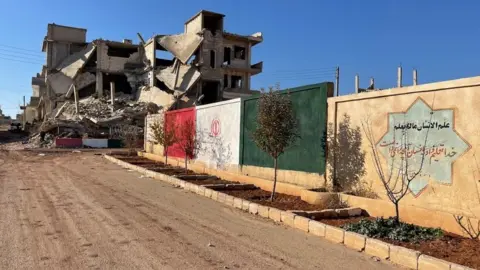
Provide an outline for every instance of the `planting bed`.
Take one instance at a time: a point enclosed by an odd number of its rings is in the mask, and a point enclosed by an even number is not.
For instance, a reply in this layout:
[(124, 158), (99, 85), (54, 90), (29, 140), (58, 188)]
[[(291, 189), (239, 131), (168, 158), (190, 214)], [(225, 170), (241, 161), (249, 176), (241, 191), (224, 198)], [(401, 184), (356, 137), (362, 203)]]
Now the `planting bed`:
[[(129, 163), (135, 165), (157, 172), (171, 176), (175, 176), (180, 179), (197, 185), (216, 184), (234, 184), (239, 182), (234, 182), (223, 180), (215, 176), (211, 176), (206, 179), (200, 179), (207, 175), (203, 173), (197, 173), (193, 171), (189, 170), (185, 171), (185, 169), (180, 167), (175, 167), (165, 163), (151, 160), (143, 157), (135, 156), (117, 155), (113, 157)], [(198, 179), (188, 177), (183, 178), (182, 175), (194, 175), (203, 176)]]
[(300, 197), (278, 193), (276, 193), (275, 198), (273, 202), (270, 201), (271, 192), (266, 191), (259, 189), (253, 190), (239, 190), (223, 191), (227, 194), (236, 197), (248, 200), (261, 205), (274, 207), (281, 210), (302, 210), (307, 211), (322, 210), (325, 209), (317, 205), (313, 205), (303, 201)]
[[(444, 235), (437, 239), (433, 240), (424, 240), (416, 242), (408, 242), (392, 240), (387, 238), (380, 238), (382, 241), (396, 245), (419, 251), (424, 254), (451, 262), (477, 269), (480, 269), (480, 245), (480, 241), (466, 238), (443, 231)], [(347, 224), (356, 223), (363, 219), (376, 220), (372, 217), (353, 217), (351, 218), (323, 219), (319, 222), (338, 227)]]

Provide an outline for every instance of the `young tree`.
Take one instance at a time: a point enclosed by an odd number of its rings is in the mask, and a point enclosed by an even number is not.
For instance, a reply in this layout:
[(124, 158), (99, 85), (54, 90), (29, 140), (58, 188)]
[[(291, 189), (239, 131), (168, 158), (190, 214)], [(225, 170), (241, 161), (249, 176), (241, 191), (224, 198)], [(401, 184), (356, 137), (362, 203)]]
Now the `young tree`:
[(167, 121), (164, 113), (160, 118), (156, 119), (150, 126), (151, 130), (152, 128), (151, 135), (155, 143), (160, 145), (164, 148), (165, 156), (165, 164), (168, 165), (168, 148), (177, 142), (176, 129), (176, 125), (174, 121)]
[(188, 170), (188, 159), (193, 159), (202, 148), (202, 144), (201, 135), (196, 133), (195, 122), (193, 119), (189, 119), (180, 124), (179, 131), (179, 135), (177, 143), (185, 155), (185, 172), (189, 171)]
[(129, 125), (118, 125), (113, 128), (114, 137), (120, 138), (123, 142), (126, 148), (128, 148), (128, 154), (133, 156), (138, 145), (139, 137), (142, 132), (138, 127)]
[[(394, 204), (395, 210), (395, 220), (398, 225), (400, 221), (399, 204), (409, 191), (411, 184), (422, 171), (425, 162), (428, 138), (430, 128), (427, 129), (423, 143), (423, 145), (416, 147), (409, 141), (408, 130), (402, 130), (400, 138), (396, 138), (394, 131), (393, 141), (398, 143), (397, 150), (391, 151), (390, 157), (387, 161), (388, 168), (384, 171), (382, 164), (380, 154), (376, 146), (371, 123), (368, 118), (362, 124), (362, 128), (365, 134), (371, 150), (373, 162), (377, 173), (382, 183), (388, 198)], [(418, 151), (420, 155), (420, 160), (412, 159), (412, 153)], [(433, 111), (430, 114), (430, 123), (432, 119)]]
[(263, 92), (258, 103), (257, 128), (252, 135), (254, 141), (259, 148), (271, 156), (274, 162), (274, 180), (272, 192), (270, 200), (273, 201), (275, 194), (277, 178), (278, 158), (299, 136), (297, 132), (297, 121), (294, 114), (293, 105), (288, 95), (282, 94), (270, 87), (268, 92)]

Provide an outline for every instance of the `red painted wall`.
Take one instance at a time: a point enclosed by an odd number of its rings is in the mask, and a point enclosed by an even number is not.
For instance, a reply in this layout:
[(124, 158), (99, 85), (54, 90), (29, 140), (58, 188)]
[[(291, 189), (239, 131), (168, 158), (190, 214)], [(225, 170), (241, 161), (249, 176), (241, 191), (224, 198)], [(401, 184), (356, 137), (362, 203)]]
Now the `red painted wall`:
[(57, 138), (56, 137), (55, 142), (56, 147), (61, 148), (72, 148), (81, 147), (83, 146), (83, 142), (81, 138)]
[[(165, 124), (167, 128), (172, 121), (176, 127), (176, 135), (179, 139), (181, 135), (181, 126), (186, 124), (185, 123), (191, 119), (193, 123), (193, 128), (195, 131), (195, 120), (196, 114), (195, 107), (184, 109), (179, 110), (170, 111), (165, 114)], [(179, 142), (167, 148), (169, 156), (181, 158), (185, 158), (185, 154), (179, 145)]]

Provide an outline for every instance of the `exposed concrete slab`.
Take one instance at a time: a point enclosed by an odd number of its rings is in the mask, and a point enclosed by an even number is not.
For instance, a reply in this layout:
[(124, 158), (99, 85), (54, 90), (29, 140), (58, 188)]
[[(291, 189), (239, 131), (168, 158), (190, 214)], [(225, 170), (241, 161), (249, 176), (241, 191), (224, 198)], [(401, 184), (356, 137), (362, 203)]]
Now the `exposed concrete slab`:
[(185, 65), (190, 58), (195, 52), (203, 41), (203, 37), (198, 35), (195, 33), (188, 33), (186, 34), (172, 35), (162, 36), (157, 38), (157, 42), (165, 49), (170, 52)]
[(95, 51), (96, 47), (93, 43), (89, 43), (86, 48), (79, 52), (73, 54), (69, 56), (64, 60), (60, 63), (56, 69), (63, 73), (66, 76), (72, 79), (74, 79), (78, 73), (80, 69), (84, 67), (89, 58), (92, 56)]
[(174, 71), (174, 65), (171, 66), (163, 69), (158, 70), (156, 76), (159, 80), (163, 82), (169, 89), (184, 92), (188, 91), (198, 80), (202, 74), (193, 66), (187, 65), (180, 65), (178, 72), (178, 80), (177, 75)]
[(157, 87), (142, 87), (139, 92), (138, 90), (137, 93), (137, 100), (140, 102), (152, 102), (163, 108), (167, 107), (168, 108), (173, 104), (175, 100), (173, 95), (166, 92), (162, 90)]
[(60, 72), (49, 75), (48, 74), (47, 81), (48, 83), (52, 89), (56, 94), (66, 94), (68, 91), (73, 82), (73, 80), (67, 76)]

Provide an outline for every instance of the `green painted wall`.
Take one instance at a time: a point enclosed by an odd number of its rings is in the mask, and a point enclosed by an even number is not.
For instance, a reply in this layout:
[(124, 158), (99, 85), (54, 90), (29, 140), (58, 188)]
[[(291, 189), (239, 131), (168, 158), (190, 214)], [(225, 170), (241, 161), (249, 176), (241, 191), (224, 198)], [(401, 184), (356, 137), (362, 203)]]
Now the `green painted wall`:
[[(284, 95), (288, 92), (293, 103), (295, 113), (298, 120), (300, 137), (284, 154), (279, 157), (279, 169), (301, 171), (324, 174), (326, 165), (325, 158), (325, 141), (327, 113), (327, 97), (328, 93), (333, 93), (333, 83), (327, 82), (326, 83), (314, 84), (281, 91)], [(260, 95), (242, 99), (240, 150), (240, 164), (262, 167), (273, 167), (273, 161), (271, 157), (258, 148), (251, 138), (252, 132), (256, 129), (257, 105)]]

